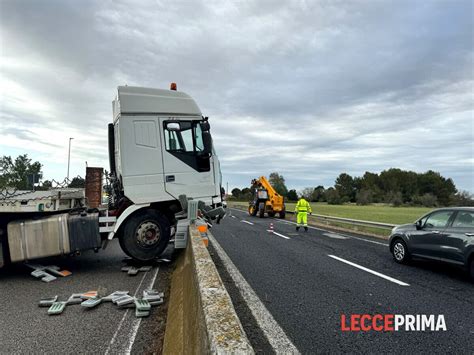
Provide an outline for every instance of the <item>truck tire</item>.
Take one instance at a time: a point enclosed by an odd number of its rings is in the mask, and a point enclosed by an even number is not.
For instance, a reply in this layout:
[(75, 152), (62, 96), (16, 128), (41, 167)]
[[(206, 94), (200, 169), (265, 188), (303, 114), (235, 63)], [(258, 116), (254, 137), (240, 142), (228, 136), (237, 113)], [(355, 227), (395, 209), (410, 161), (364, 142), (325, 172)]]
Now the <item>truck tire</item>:
[(257, 212), (257, 210), (255, 206), (254, 205), (250, 205), (248, 209), (248, 211), (249, 215), (254, 216), (256, 216)]
[(126, 222), (122, 231), (119, 237), (121, 247), (127, 255), (139, 261), (150, 261), (160, 256), (168, 244), (170, 237), (170, 224), (167, 218), (158, 211), (149, 209), (134, 215)]
[(265, 210), (265, 203), (261, 202), (260, 204), (259, 202), (259, 210), (258, 208), (259, 216), (260, 218), (264, 218)]
[(286, 212), (284, 210), (279, 213), (279, 218), (281, 219), (285, 219)]

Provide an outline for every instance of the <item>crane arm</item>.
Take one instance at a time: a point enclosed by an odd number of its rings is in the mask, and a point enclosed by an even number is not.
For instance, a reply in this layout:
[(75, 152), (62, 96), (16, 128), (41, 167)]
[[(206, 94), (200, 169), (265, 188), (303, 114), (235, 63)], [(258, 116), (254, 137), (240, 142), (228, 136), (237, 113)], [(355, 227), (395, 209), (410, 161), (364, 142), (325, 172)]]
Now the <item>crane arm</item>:
[(279, 196), (279, 195), (272, 186), (266, 178), (265, 176), (261, 176), (258, 181), (262, 187), (266, 189), (269, 195), (270, 199), (274, 196)]

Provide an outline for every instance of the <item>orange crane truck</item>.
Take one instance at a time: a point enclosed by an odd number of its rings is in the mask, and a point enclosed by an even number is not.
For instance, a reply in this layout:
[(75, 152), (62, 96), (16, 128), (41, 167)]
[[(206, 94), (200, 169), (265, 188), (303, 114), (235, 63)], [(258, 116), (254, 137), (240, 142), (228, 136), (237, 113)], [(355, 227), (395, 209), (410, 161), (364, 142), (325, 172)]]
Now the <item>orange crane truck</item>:
[(269, 217), (274, 217), (278, 212), (279, 218), (284, 219), (285, 217), (285, 210), (284, 197), (277, 193), (267, 179), (263, 175), (260, 178), (251, 180), (252, 190), (254, 194), (253, 200), (249, 202), (248, 212), (252, 217), (257, 215), (262, 219), (265, 215), (266, 212)]

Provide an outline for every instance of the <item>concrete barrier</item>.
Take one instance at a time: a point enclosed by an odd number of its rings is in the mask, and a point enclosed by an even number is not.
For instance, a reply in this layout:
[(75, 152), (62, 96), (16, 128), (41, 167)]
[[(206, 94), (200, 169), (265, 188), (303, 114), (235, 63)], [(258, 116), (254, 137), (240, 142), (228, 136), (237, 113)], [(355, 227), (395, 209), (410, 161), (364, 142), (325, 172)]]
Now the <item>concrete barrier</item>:
[(172, 276), (171, 291), (163, 350), (163, 354), (193, 354), (254, 353), (236, 313), (229, 296), (206, 247), (204, 245), (201, 237), (195, 226), (191, 224), (189, 232), (189, 238), (187, 248), (179, 257), (176, 268)]

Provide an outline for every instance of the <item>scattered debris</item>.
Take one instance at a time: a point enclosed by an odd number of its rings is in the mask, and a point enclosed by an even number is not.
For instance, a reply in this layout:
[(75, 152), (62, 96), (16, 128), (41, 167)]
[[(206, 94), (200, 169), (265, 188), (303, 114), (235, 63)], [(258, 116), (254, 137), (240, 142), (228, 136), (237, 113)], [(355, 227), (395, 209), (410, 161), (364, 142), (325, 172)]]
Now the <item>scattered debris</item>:
[(121, 270), (128, 273), (128, 275), (133, 276), (137, 275), (139, 271), (140, 272), (147, 272), (151, 270), (152, 268), (152, 266), (143, 266), (139, 267), (131, 266), (123, 266)]
[(48, 310), (48, 314), (51, 315), (56, 315), (60, 314), (64, 311), (66, 304), (66, 302), (54, 302), (50, 307)]
[(84, 307), (91, 308), (95, 307), (101, 303), (102, 299), (97, 297), (92, 297), (81, 303), (81, 306)]
[(129, 295), (129, 291), (115, 291), (107, 296), (103, 297), (99, 296), (101, 292), (94, 291), (90, 291), (83, 293), (76, 293), (71, 295), (67, 301), (58, 301), (58, 296), (49, 297), (45, 297), (40, 300), (39, 305), (41, 307), (49, 307), (48, 312), (49, 315), (57, 315), (62, 313), (67, 305), (79, 304), (83, 307), (88, 308), (93, 308), (104, 302), (112, 302), (119, 308), (134, 308), (136, 309), (135, 313), (136, 317), (145, 317), (149, 316), (152, 306), (163, 304), (164, 293), (153, 289), (143, 290), (143, 297), (139, 299), (133, 296)]
[(58, 298), (57, 294), (56, 296), (52, 297), (50, 297), (42, 298), (39, 303), (39, 306), (42, 307), (51, 307), (52, 305), (52, 304), (56, 302)]
[(42, 281), (46, 282), (50, 282), (56, 280), (55, 276), (66, 277), (72, 275), (71, 271), (65, 270), (60, 270), (59, 266), (52, 265), (46, 266), (35, 264), (25, 263), (26, 266), (34, 270), (34, 271), (30, 274), (36, 278), (41, 278)]

